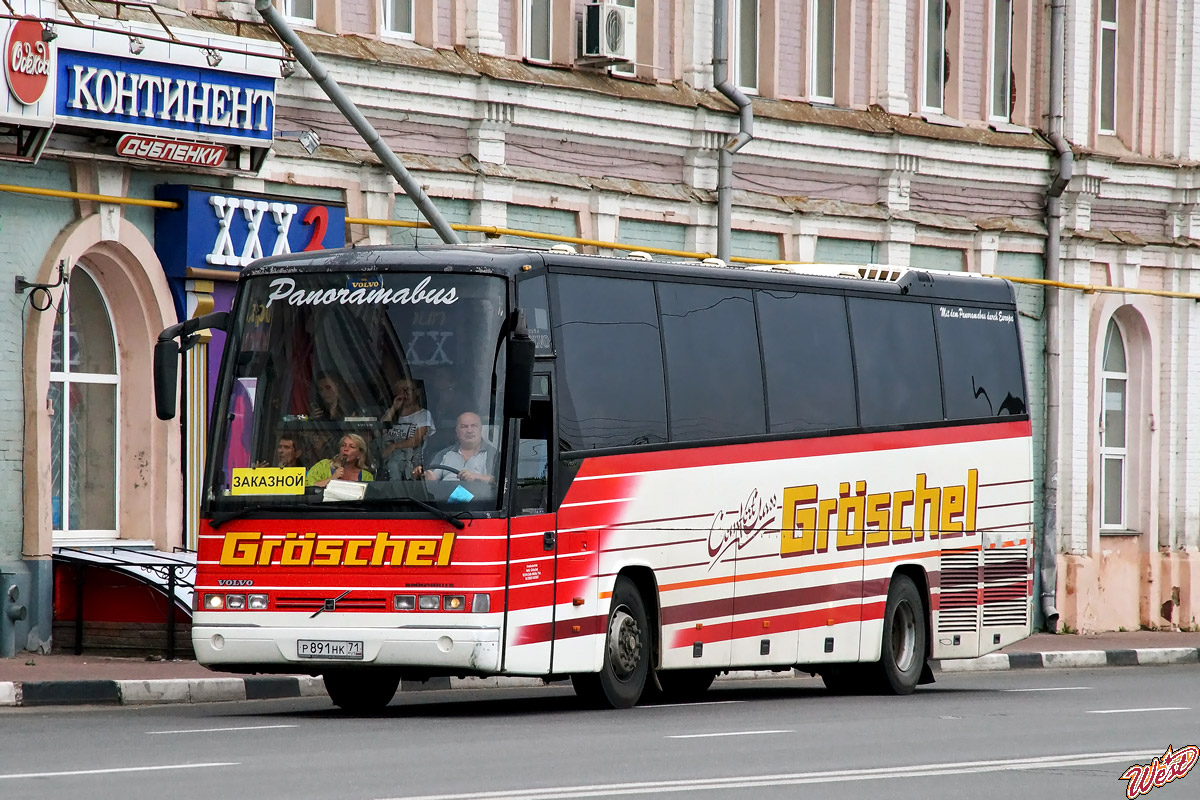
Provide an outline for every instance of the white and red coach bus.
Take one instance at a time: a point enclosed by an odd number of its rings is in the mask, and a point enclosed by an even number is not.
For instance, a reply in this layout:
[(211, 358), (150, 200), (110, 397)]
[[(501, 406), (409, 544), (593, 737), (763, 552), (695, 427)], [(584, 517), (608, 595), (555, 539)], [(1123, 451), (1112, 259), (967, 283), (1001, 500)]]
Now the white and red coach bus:
[[(178, 336), (187, 347), (200, 327), (224, 328), (228, 336), (214, 408), (202, 511), (192, 639), (198, 661), (217, 670), (321, 674), (335, 704), (359, 711), (387, 705), (401, 679), (478, 675), (571, 677), (577, 692), (601, 706), (630, 707), (644, 695), (696, 695), (727, 669), (797, 669), (820, 674), (831, 690), (906, 693), (932, 678), (929, 660), (980, 656), (1029, 635), (1031, 626), (1032, 502), (1031, 428), (1012, 288), (1003, 280), (910, 269), (798, 266), (737, 269), (498, 247), (365, 248), (289, 255), (260, 261), (243, 271), (232, 312), (192, 320), (164, 331), (155, 358), (160, 417), (174, 415)], [(303, 466), (275, 460), (296, 450)]]

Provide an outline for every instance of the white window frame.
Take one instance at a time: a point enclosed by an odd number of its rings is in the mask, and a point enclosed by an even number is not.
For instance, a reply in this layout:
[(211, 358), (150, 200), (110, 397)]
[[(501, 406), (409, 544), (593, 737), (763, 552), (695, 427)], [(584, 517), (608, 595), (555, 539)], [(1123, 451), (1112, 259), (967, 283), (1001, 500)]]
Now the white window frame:
[(50, 488), (52, 497), (56, 488), (61, 498), (60, 513), (61, 527), (52, 530), (54, 540), (80, 540), (119, 539), (118, 529), (70, 529), (70, 433), (70, 391), (72, 384), (113, 385), (116, 416), (114, 420), (114, 526), (120, 518), (121, 482), (120, 440), (121, 436), (120, 416), (121, 402), (120, 371), (120, 353), (111, 305), (95, 275), (78, 264), (71, 272), (83, 270), (96, 286), (110, 325), (110, 331), (113, 338), (114, 374), (74, 372), (71, 368), (69, 356), (71, 325), (69, 283), (64, 288), (60, 303), (62, 311), (62, 338), (60, 343), (63, 369), (49, 371), (49, 383), (62, 385), (63, 398), (61, 419), (52, 419), (51, 424), (61, 426), (62, 458), (62, 486)]
[(393, 18), (394, 6), (397, 0), (382, 0), (382, 35), (389, 37), (407, 40), (413, 40), (415, 35), (415, 21), (417, 0), (409, 0), (409, 13), (407, 23), (407, 30), (397, 29)]
[[(638, 42), (636, 39), (632, 44), (633, 59), (626, 63), (616, 64), (611, 67), (611, 72), (621, 75), (628, 76), (632, 76), (636, 75), (638, 47)], [(627, 8), (629, 14), (637, 15), (637, 0), (611, 0), (617, 5)]]
[[(1100, 528), (1108, 530), (1128, 530), (1127, 519), (1127, 488), (1129, 484), (1128, 464), (1129, 434), (1129, 349), (1121, 329), (1114, 320), (1110, 320), (1104, 336), (1101, 355), (1101, 417), (1099, 450), (1100, 466), (1099, 482), (1100, 486)], [(1116, 447), (1108, 444), (1107, 430), (1109, 386), (1110, 382), (1119, 382), (1121, 387), (1121, 412), (1125, 430), (1122, 439), (1124, 446)], [(1107, 496), (1106, 467), (1109, 461), (1119, 462), (1121, 470), (1120, 503), (1119, 520), (1106, 522)], [(1111, 371), (1106, 368), (1109, 340), (1114, 331), (1124, 352), (1125, 372)]]
[[(1014, 6), (1014, 0), (992, 0), (991, 68), (991, 95), (988, 100), (989, 104), (989, 118), (993, 121), (1010, 122), (1012, 114), (1012, 45)], [(998, 112), (996, 101), (998, 96), (1003, 98), (1004, 108)], [(999, 20), (1001, 8), (1007, 8), (1008, 13)], [(998, 73), (1003, 77), (997, 82)]]
[[(1099, 28), (1097, 48), (1098, 57), (1096, 86), (1097, 96), (1097, 129), (1100, 134), (1115, 135), (1117, 122), (1117, 99), (1120, 67), (1119, 60), (1120, 49), (1119, 16), (1119, 2), (1114, 1), (1114, 19), (1108, 21), (1103, 18), (1104, 0), (1100, 0), (1098, 12)], [(1113, 73), (1110, 97), (1104, 87), (1105, 35), (1111, 31)], [(1111, 127), (1105, 127), (1105, 104), (1106, 98), (1111, 104)]]
[[(761, 17), (761, 10), (759, 0), (733, 0), (732, 49), (733, 58), (731, 60), (736, 87), (749, 94), (757, 94), (759, 90), (760, 76), (759, 58)], [(742, 69), (742, 57), (744, 53), (743, 33), (741, 20), (744, 12), (744, 7), (748, 2), (753, 4), (753, 16), (755, 23), (753, 32), (753, 43), (752, 50), (754, 55), (755, 71), (753, 83), (746, 80)]]
[(284, 17), (290, 22), (311, 25), (315, 25), (316, 19), (316, 8), (318, 0), (312, 0), (312, 16), (301, 16), (296, 14), (296, 5), (299, 0), (282, 0), (281, 4)]
[[(538, 63), (552, 63), (554, 48), (554, 26), (553, 22), (554, 12), (554, 0), (523, 0), (521, 7), (522, 11), (523, 53), (527, 60)], [(532, 26), (533, 6), (534, 2), (545, 2), (547, 9), (546, 14), (545, 47), (546, 57), (533, 56), (534, 33)]]
[[(946, 46), (946, 17), (945, 0), (924, 0), (922, 21), (921, 76), (921, 111), (928, 113), (944, 114), (945, 106), (945, 70)], [(937, 41), (938, 60), (936, 73), (938, 102), (936, 106), (928, 103), (931, 88), (928, 81), (929, 73), (929, 59), (931, 47)], [(930, 11), (937, 6), (941, 8), (940, 23), (935, 30), (931, 30), (930, 19)]]
[[(833, 103), (836, 89), (835, 74), (838, 67), (838, 0), (809, 0), (809, 100), (821, 103)], [(829, 13), (833, 20), (833, 37), (829, 44), (829, 57), (828, 64), (821, 65), (821, 48), (819, 47), (821, 31), (817, 23), (822, 6), (829, 6)], [(821, 95), (820, 80), (822, 66), (829, 69), (829, 95)]]

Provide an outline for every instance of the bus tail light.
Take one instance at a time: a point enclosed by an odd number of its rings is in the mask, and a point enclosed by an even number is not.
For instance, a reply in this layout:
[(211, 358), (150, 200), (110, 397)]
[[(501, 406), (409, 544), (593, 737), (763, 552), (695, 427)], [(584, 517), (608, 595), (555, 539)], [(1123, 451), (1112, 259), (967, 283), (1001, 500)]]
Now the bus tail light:
[(394, 595), (394, 610), (401, 611), (410, 611), (416, 609), (416, 595)]
[(206, 594), (204, 597), (204, 610), (222, 610), (225, 606), (225, 600), (224, 595), (218, 594)]
[(268, 607), (268, 595), (264, 594), (252, 594), (248, 596), (248, 607), (252, 610), (266, 610)]
[(485, 613), (490, 611), (490, 595), (486, 593), (478, 593), (473, 595), (471, 610), (476, 613)]

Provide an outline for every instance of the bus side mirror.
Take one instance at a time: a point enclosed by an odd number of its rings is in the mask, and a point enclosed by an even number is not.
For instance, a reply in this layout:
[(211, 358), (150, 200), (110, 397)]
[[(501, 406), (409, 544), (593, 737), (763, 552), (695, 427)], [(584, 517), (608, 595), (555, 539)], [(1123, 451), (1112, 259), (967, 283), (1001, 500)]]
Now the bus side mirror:
[(516, 323), (507, 343), (505, 387), (505, 416), (524, 419), (529, 417), (533, 387), (533, 373), (535, 361), (535, 344), (529, 335), (525, 322), (524, 311), (519, 309)]
[(175, 339), (156, 341), (153, 357), (153, 379), (156, 413), (160, 420), (169, 420), (174, 418), (177, 401), (179, 346)]
[(153, 380), (156, 414), (160, 420), (174, 419), (177, 399), (178, 380), (178, 365), (181, 346), (184, 351), (188, 350), (200, 340), (197, 331), (208, 329), (227, 330), (229, 312), (214, 312), (167, 327), (158, 337), (153, 354)]

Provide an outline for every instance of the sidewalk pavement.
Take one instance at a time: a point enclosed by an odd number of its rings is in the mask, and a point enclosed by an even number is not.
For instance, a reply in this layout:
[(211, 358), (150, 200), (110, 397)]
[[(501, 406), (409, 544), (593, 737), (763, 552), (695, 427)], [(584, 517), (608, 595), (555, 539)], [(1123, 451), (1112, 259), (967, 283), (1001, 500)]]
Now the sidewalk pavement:
[[(322, 679), (305, 676), (247, 676), (211, 671), (190, 660), (167, 661), (82, 655), (24, 653), (10, 659), (0, 659), (0, 706), (106, 705), (140, 705), (182, 702), (186, 703), (325, 696)], [(1200, 664), (1200, 632), (1133, 631), (1085, 635), (1039, 633), (995, 653), (975, 659), (943, 661), (935, 666), (935, 672), (983, 671), (1040, 668), (1081, 668), (1173, 664)], [(435, 679), (425, 683), (404, 681), (401, 690), (519, 686), (541, 686), (541, 679), (495, 677), (491, 678)], [(721, 679), (780, 678), (784, 674), (770, 671), (734, 671)]]

